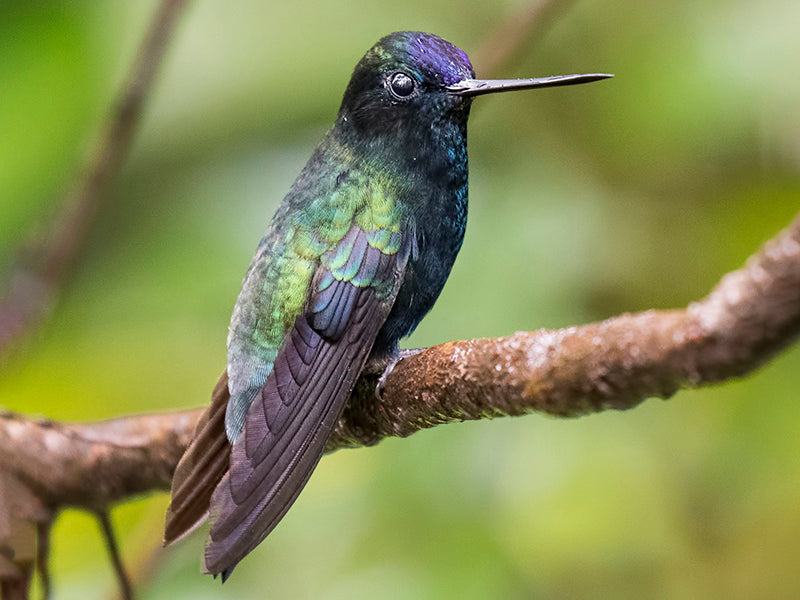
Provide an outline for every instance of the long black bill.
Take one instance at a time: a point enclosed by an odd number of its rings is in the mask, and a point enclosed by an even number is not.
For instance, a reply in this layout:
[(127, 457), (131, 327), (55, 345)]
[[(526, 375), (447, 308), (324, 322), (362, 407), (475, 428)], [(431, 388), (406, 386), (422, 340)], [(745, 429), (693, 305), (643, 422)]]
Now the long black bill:
[(466, 79), (446, 88), (451, 93), (466, 96), (472, 96), (507, 91), (537, 88), (563, 86), (587, 83), (613, 77), (611, 74), (575, 74), (566, 75), (524, 79), (485, 80), (473, 79)]

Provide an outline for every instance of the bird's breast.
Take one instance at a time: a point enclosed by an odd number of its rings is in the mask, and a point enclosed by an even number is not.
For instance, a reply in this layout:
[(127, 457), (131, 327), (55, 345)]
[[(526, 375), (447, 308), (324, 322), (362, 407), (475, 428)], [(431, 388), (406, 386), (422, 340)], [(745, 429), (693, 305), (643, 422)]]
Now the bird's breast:
[(373, 356), (384, 356), (394, 352), (400, 339), (411, 334), (424, 316), (430, 311), (445, 285), (463, 241), (467, 218), (467, 183), (465, 177), (461, 185), (431, 192), (438, 197), (433, 198), (428, 211), (407, 225), (406, 235), (413, 235), (416, 242), (397, 296), (391, 311), (373, 346)]

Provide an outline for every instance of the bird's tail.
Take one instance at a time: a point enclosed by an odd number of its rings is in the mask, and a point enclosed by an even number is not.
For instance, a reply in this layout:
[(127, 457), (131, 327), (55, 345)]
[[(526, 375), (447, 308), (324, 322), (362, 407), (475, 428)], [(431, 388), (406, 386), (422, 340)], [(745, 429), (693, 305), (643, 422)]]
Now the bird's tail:
[(201, 417), (196, 428), (194, 437), (178, 464), (172, 482), (171, 502), (167, 510), (164, 537), (164, 544), (168, 545), (186, 536), (201, 524), (207, 517), (211, 495), (229, 466), (230, 448), (224, 425), (226, 409), (229, 398), (227, 371), (222, 374), (213, 391), (211, 405)]

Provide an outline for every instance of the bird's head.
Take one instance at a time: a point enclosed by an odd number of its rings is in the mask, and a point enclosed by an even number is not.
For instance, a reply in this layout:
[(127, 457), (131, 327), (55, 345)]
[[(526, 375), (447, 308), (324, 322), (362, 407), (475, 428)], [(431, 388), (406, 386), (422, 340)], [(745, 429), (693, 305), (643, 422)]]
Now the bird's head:
[(339, 114), (339, 122), (347, 124), (361, 135), (367, 137), (391, 135), (404, 138), (448, 124), (465, 124), (472, 99), (478, 95), (496, 92), (583, 83), (609, 77), (604, 74), (572, 75), (530, 79), (496, 80), (478, 80), (468, 57), (464, 51), (439, 37), (428, 33), (405, 31), (393, 33), (379, 40), (357, 64), (345, 93)]
[(356, 66), (344, 96), (338, 118), (348, 120), (357, 131), (367, 135), (407, 132), (416, 129), (418, 124), (428, 128), (435, 122), (447, 117), (466, 119), (470, 103), (469, 98), (449, 93), (447, 87), (475, 76), (468, 56), (457, 47), (434, 35), (418, 32), (395, 32), (383, 38), (370, 49)]

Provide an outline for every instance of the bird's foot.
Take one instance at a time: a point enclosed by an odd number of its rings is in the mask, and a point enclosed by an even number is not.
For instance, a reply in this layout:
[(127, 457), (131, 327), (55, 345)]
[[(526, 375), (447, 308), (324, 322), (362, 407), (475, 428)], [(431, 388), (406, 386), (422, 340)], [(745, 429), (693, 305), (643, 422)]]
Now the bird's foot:
[(375, 395), (378, 400), (382, 402), (382, 394), (386, 384), (387, 379), (399, 362), (404, 359), (413, 356), (422, 352), (426, 348), (417, 348), (413, 349), (406, 349), (400, 350), (390, 358), (388, 363), (378, 381), (375, 391)]

